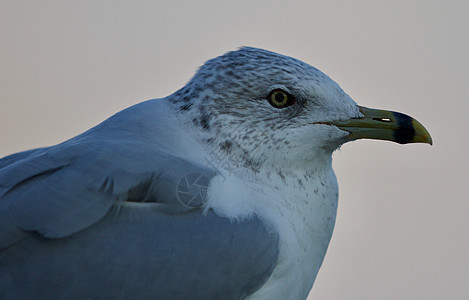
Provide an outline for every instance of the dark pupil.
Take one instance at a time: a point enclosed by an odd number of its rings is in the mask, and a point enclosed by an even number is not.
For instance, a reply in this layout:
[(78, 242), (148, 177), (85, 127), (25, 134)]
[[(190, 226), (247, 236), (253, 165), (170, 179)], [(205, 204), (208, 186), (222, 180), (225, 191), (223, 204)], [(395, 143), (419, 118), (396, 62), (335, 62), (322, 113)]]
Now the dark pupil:
[(275, 96), (275, 101), (279, 103), (283, 103), (286, 97), (286, 95), (282, 93), (276, 93)]

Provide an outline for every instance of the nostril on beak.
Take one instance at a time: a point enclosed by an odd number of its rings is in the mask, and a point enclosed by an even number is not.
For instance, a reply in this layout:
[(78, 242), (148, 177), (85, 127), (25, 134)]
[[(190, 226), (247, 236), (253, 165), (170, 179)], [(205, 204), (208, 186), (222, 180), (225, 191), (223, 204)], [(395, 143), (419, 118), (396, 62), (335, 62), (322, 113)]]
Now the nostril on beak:
[(381, 122), (391, 122), (391, 119), (387, 118), (373, 118), (373, 120)]

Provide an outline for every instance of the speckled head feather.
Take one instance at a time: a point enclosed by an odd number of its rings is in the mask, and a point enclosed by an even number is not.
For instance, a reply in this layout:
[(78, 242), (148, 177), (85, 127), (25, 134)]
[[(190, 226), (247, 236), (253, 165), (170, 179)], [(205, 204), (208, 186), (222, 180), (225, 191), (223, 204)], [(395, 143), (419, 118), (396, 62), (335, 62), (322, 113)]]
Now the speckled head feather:
[[(230, 52), (206, 62), (186, 86), (170, 96), (171, 100), (183, 114), (190, 118), (190, 122), (208, 135), (201, 134), (215, 151), (226, 152), (224, 158), (236, 165), (250, 166), (254, 170), (269, 162), (277, 166), (303, 163), (314, 158), (319, 153), (329, 154), (343, 142), (342, 138), (345, 133), (333, 127), (313, 123), (334, 119), (346, 119), (360, 115), (356, 103), (329, 77), (315, 68), (299, 60), (257, 48), (245, 47), (238, 50)], [(295, 98), (295, 103), (288, 107), (280, 109), (272, 106), (267, 99), (270, 93), (278, 89), (283, 90)], [(295, 149), (294, 154), (290, 153), (290, 149)]]

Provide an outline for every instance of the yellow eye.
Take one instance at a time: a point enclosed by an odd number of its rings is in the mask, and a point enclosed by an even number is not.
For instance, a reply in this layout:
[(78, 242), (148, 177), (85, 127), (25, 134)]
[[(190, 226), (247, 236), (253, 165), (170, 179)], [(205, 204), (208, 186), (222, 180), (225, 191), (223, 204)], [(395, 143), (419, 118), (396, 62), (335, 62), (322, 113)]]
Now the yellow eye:
[(278, 108), (284, 108), (289, 106), (295, 103), (295, 98), (284, 91), (280, 89), (275, 89), (269, 94), (268, 99), (269, 102), (273, 107)]

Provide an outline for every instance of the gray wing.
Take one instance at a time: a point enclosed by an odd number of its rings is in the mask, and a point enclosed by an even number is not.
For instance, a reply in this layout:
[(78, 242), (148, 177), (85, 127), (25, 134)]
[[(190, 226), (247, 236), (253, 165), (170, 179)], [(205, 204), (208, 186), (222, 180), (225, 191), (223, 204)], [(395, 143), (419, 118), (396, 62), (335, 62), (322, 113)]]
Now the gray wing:
[(154, 201), (179, 207), (176, 192), (178, 182), (189, 173), (200, 173), (210, 178), (216, 173), (203, 166), (198, 166), (166, 153), (146, 147), (137, 142), (126, 140), (116, 143), (112, 141), (85, 138), (73, 140), (53, 147), (34, 150), (13, 155), (0, 160), (0, 197), (0, 249), (8, 246), (24, 237), (26, 231), (35, 231), (48, 238), (58, 238), (68, 236), (93, 224), (105, 215), (114, 204), (127, 200), (138, 201), (151, 197)]
[(90, 139), (85, 136), (53, 147), (34, 150), (0, 159), (0, 250), (0, 285), (0, 298), (68, 298), (175, 299), (226, 298), (239, 299), (255, 291), (267, 280), (276, 264), (278, 256), (278, 236), (256, 217), (237, 222), (217, 216), (213, 212), (203, 215), (200, 209), (186, 208), (178, 199), (176, 191), (181, 179), (188, 174), (195, 173), (203, 174), (210, 178), (215, 175), (214, 171), (163, 152), (149, 149), (140, 143), (129, 139), (118, 144), (105, 139)]
[(263, 223), (256, 217), (234, 223), (211, 212), (204, 216), (197, 209), (177, 216), (165, 214), (148, 203), (112, 211), (96, 224), (66, 239), (47, 240), (38, 236), (23, 240), (6, 250), (0, 257), (0, 298), (27, 299), (241, 299), (256, 291), (270, 276), (278, 259), (278, 236), (268, 231)]
[(5, 167), (17, 161), (19, 161), (26, 158), (43, 151), (46, 148), (36, 148), (38, 149), (33, 149), (9, 155), (0, 159), (0, 170)]

